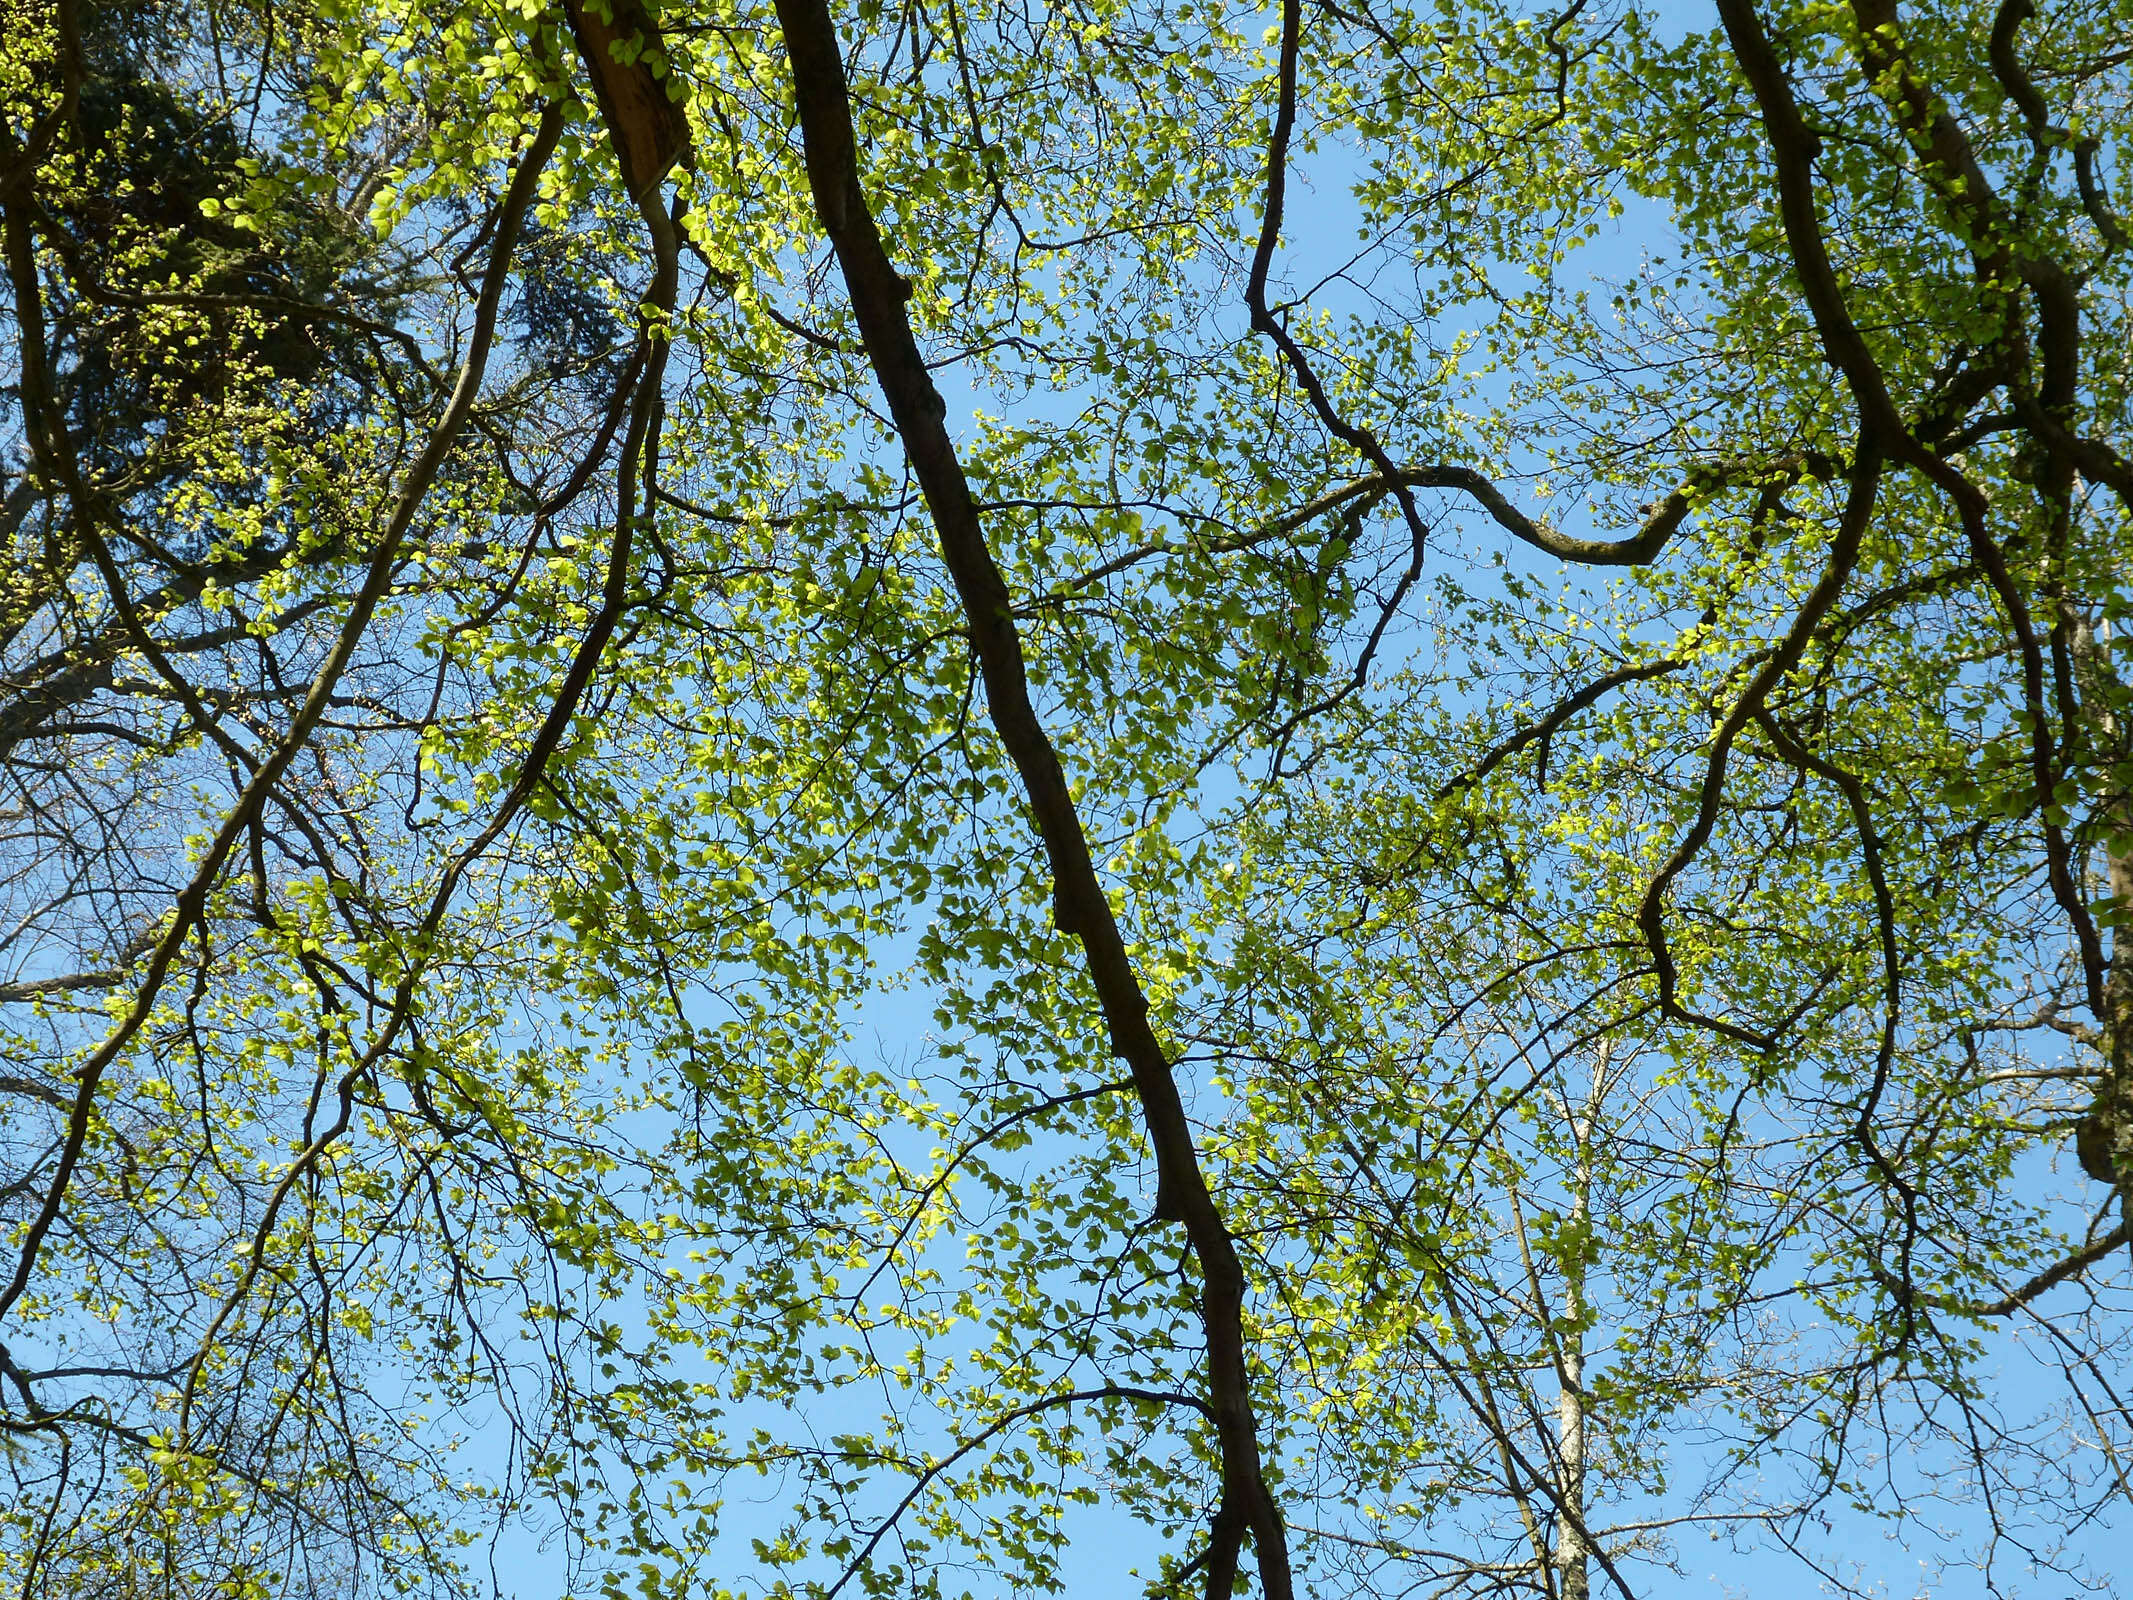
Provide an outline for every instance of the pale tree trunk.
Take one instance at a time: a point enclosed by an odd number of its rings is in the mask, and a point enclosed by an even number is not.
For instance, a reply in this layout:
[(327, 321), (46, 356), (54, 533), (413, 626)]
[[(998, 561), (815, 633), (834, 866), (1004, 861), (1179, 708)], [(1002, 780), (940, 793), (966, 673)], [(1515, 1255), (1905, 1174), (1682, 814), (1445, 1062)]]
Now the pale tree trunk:
[[(1562, 1318), (1551, 1316), (1548, 1295), (1526, 1222), (1517, 1182), (1507, 1185), (1506, 1198), (1535, 1313), (1542, 1321), (1544, 1346), (1558, 1384), (1552, 1480), (1544, 1495), (1522, 1492), (1506, 1433), (1497, 1434), (1507, 1484), (1511, 1484), (1535, 1559), (1534, 1573), (1543, 1580), (1551, 1600), (1589, 1600), (1589, 1570), (1596, 1552), (1590, 1539), (1586, 1491), (1592, 1418), (1586, 1388), (1583, 1328), (1587, 1317), (1587, 1248), (1583, 1243), (1557, 1263), (1563, 1275)], [(1590, 1219), (1593, 1178), (1591, 1139), (1609, 1083), (1610, 1053), (1603, 1042), (1594, 1055), (1589, 1089), (1581, 1108), (1560, 1097), (1555, 1101), (1572, 1136), (1574, 1155), (1567, 1177), (1570, 1234), (1581, 1237)]]
[[(1558, 1341), (1558, 1446), (1562, 1503), (1557, 1519), (1558, 1532), (1554, 1554), (1555, 1590), (1560, 1600), (1588, 1600), (1590, 1555), (1586, 1505), (1588, 1399), (1584, 1387), (1583, 1328), (1587, 1313), (1585, 1257), (1581, 1254), (1565, 1260), (1565, 1312), (1572, 1329)], [(1603, 1044), (1595, 1056), (1586, 1104), (1572, 1122), (1576, 1146), (1571, 1218), (1580, 1228), (1589, 1222), (1592, 1178), (1590, 1142), (1607, 1084), (1610, 1054)]]
[(1564, 1351), (1564, 1383), (1558, 1402), (1559, 1449), (1562, 1461), (1562, 1492), (1568, 1514), (1561, 1518), (1555, 1558), (1558, 1597), (1562, 1600), (1589, 1600), (1589, 1556), (1582, 1528), (1586, 1512), (1584, 1492), (1586, 1451), (1585, 1398), (1582, 1387), (1582, 1337), (1573, 1334)]
[[(2106, 1066), (2092, 1106), (2077, 1129), (2076, 1150), (2080, 1165), (2090, 1177), (2118, 1188), (2123, 1219), (2133, 1232), (2133, 929), (2115, 927), (2111, 934), (2111, 959), (2104, 980), (2097, 1038)], [(2084, 699), (2099, 708), (2100, 743), (2108, 750), (2118, 745), (2120, 732), (2110, 693), (2119, 681), (2110, 661), (2108, 628), (2100, 641), (2082, 618), (2072, 628), (2072, 651)], [(2107, 838), (2103, 844), (2110, 900), (2120, 908), (2133, 907), (2133, 845)], [(2117, 825), (2133, 828), (2132, 797), (2116, 796)]]
[[(2094, 1103), (2077, 1134), (2077, 1154), (2089, 1176), (2117, 1187), (2123, 1223), (2133, 1235), (2133, 948), (2118, 948), (2133, 941), (2133, 929), (2113, 929), (2111, 963), (2105, 982), (2100, 1031), (2107, 1068)], [(2133, 908), (2133, 850), (2106, 848), (2110, 893), (2117, 906)]]

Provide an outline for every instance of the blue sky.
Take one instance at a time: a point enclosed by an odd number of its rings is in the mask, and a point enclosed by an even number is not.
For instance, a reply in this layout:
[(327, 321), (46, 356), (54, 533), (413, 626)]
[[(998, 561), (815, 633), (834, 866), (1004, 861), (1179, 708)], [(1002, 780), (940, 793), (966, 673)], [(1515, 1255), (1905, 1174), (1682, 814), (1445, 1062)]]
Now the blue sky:
[[(1982, 1575), (1938, 1570), (1936, 1544), (1919, 1529), (1901, 1535), (1880, 1519), (1834, 1512), (1816, 1533), (1815, 1555), (1875, 1592), (1901, 1600), (1917, 1595), (1953, 1600), (1989, 1592)], [(1729, 1539), (1692, 1532), (1678, 1544), (1679, 1573), (1648, 1565), (1633, 1568), (1638, 1594), (1656, 1600), (1701, 1600), (1813, 1593), (1821, 1586), (1812, 1570), (1768, 1545), (1737, 1550)], [(1128, 1572), (1151, 1569), (1161, 1546), (1155, 1534), (1113, 1510), (1073, 1512), (1074, 1537), (1063, 1575), (1071, 1596), (1136, 1594)], [(1299, 282), (1342, 258), (1355, 234), (1340, 157), (1319, 159), (1307, 182), (1293, 186), (1286, 269)], [(855, 1053), (924, 1054), (933, 1025), (928, 997), (906, 991), (875, 998), (859, 1017)], [(1673, 245), (1661, 215), (1633, 204), (1576, 263), (1598, 278), (1633, 274), (1648, 253), (1663, 254)], [(520, 1600), (543, 1600), (559, 1591), (554, 1560), (525, 1535), (512, 1535), (497, 1550), (501, 1586)], [(2050, 1399), (2049, 1374), (2012, 1342), (1997, 1366), (1998, 1396), (2015, 1410)], [(728, 1499), (724, 1534), (737, 1550), (774, 1524), (783, 1508), (767, 1483), (762, 1499)], [(1663, 25), (1676, 30), (1708, 26), (1715, 20), (1703, 6), (1668, 5), (1659, 10)], [(1952, 1507), (1941, 1520), (1956, 1545), (1969, 1541), (1981, 1528), (1976, 1508)], [(2091, 1525), (2084, 1536), (2102, 1557), (2128, 1526), (2122, 1513), (2113, 1525)], [(2000, 1574), (2009, 1587), (2053, 1600), (2073, 1592), (2048, 1584), (2033, 1586), (2011, 1567)], [(953, 415), (967, 420), (975, 397), (954, 389), (952, 376), (943, 375)], [(1349, 310), (1336, 287), (1315, 303), (1338, 312)], [(1595, 1593), (1607, 1593), (1606, 1579), (1595, 1573)]]

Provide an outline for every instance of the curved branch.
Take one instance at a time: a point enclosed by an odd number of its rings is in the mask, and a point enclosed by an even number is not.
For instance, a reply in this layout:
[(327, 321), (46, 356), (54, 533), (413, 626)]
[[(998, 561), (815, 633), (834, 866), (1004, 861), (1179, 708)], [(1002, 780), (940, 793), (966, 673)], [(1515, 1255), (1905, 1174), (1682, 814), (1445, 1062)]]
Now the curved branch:
[[(1978, 1319), (2003, 1317), (2021, 1309), (2052, 1288), (2080, 1276), (2133, 1237), (2133, 1233), (2124, 1223), (2036, 1276), (1998, 1301), (1982, 1304), (1970, 1303), (1939, 1295), (1916, 1295), (1916, 1300), (1937, 1310)], [(1899, 1299), (1907, 1299), (1902, 1283), (1884, 1277), (1884, 1282)]]
[(902, 1499), (890, 1510), (826, 1592), (824, 1600), (833, 1600), (865, 1566), (873, 1553), (930, 1484), (962, 1460), (1020, 1422), (1057, 1407), (1107, 1399), (1123, 1399), (1190, 1408), (1211, 1419), (1212, 1414), (1206, 1403), (1194, 1396), (1122, 1385), (1107, 1385), (1096, 1389), (1075, 1391), (1048, 1396), (1010, 1410), (922, 1471)]
[[(152, 953), (132, 1005), (78, 1069), (75, 1102), (55, 1173), (42, 1205), (22, 1236), (15, 1268), (0, 1296), (0, 1314), (6, 1314), (28, 1288), (46, 1236), (57, 1219), (85, 1145), (99, 1081), (150, 1016), (176, 954), (201, 917), (228, 855), (264, 805), (267, 794), (307, 743), (390, 583), (403, 541), (472, 409), (492, 350), (511, 253), (538, 180), (563, 131), (561, 108), (545, 106), (537, 129), (505, 193), (496, 240), (477, 304), (473, 337), (449, 403), (396, 497), (385, 528), (338, 637), (317, 670), (300, 708), (280, 741), (261, 761), (211, 839)], [(8, 253), (22, 331), (24, 405), (40, 475), (63, 482), (67, 472), (56, 458), (50, 428), (50, 390), (42, 370), (43, 320), (26, 222), (16, 213), (8, 216)]]
[(1871, 434), (1863, 429), (1847, 498), (1823, 574), (1796, 613), (1790, 627), (1715, 731), (1693, 824), (1649, 884), (1636, 918), (1652, 954), (1662, 1012), (1673, 1020), (1700, 1026), (1758, 1050), (1772, 1049), (1774, 1037), (1682, 1007), (1677, 996), (1678, 975), (1665, 932), (1665, 908), (1671, 883), (1695, 860), (1716, 827), (1731, 749), (1744, 726), (1760, 712), (1766, 695), (1797, 665), (1806, 647), (1848, 581), (1873, 510), (1883, 468)]

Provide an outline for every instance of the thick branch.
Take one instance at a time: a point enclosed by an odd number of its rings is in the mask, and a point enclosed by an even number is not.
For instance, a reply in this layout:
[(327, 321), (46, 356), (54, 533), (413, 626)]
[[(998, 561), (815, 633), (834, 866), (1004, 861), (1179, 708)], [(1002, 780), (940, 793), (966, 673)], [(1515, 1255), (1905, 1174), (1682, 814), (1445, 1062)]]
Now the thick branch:
[[(990, 552), (935, 389), (904, 309), (910, 291), (887, 255), (860, 181), (849, 93), (839, 41), (825, 0), (779, 0), (812, 195), (837, 257), (869, 357), (924, 495), (965, 614), (987, 694), (988, 716), (1017, 771), (1051, 868), (1056, 925), (1079, 938), (1116, 1052), (1128, 1063), (1159, 1169), (1158, 1216), (1183, 1222), (1202, 1274), (1201, 1312), (1207, 1341), (1210, 1406), (1221, 1452), (1224, 1504), (1241, 1507), (1253, 1538), (1266, 1600), (1290, 1600), (1293, 1590), (1283, 1523), (1262, 1475), (1243, 1326), (1244, 1274), (1234, 1245), (1204, 1178), (1171, 1064), (1148, 1022), (1148, 1005), (1101, 882), (1058, 756), (1032, 705), (1011, 594)], [(1210, 1600), (1226, 1600), (1230, 1581), (1210, 1564)]]

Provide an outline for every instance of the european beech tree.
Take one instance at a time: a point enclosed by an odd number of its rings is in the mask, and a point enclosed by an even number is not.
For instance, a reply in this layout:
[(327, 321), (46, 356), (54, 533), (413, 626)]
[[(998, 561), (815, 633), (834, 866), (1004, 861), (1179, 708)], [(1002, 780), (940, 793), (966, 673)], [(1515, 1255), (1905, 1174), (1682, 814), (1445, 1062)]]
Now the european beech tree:
[(2133, 710), (2125, 683), (2133, 556), (2133, 4), (1635, 3), (860, 0), (19, 0), (0, 48), (6, 330), (0, 504), (0, 1576), (26, 1598), (369, 1594), (1543, 1596), (1664, 1593), (1706, 1538), (1798, 1562), (1751, 1570), (1864, 1594), (1918, 1568), (2002, 1593), (2109, 1593), (2133, 1512), (2126, 1352), (2133, 1271)]

